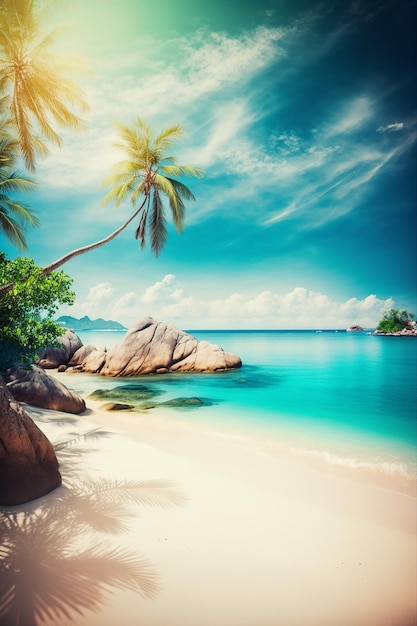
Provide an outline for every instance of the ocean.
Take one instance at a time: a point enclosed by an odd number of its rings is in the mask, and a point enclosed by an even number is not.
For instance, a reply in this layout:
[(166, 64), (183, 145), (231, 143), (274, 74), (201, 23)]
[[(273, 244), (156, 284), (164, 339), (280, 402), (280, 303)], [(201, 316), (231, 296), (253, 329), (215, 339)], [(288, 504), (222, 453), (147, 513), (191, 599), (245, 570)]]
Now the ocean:
[[(183, 373), (141, 377), (140, 381), (159, 391), (158, 402), (180, 397), (197, 397), (205, 401), (205, 406), (186, 409), (169, 408), (170, 419), (189, 422), (224, 435), (258, 442), (259, 448), (268, 454), (285, 453), (296, 456), (318, 467), (323, 466), (347, 477), (356, 477), (400, 491), (415, 494), (417, 471), (416, 387), (417, 359), (416, 340), (412, 337), (393, 337), (342, 331), (237, 331), (194, 330), (188, 332), (198, 339), (210, 341), (242, 357), (242, 369), (219, 373)], [(135, 378), (119, 379), (90, 376), (87, 384), (83, 375), (80, 392), (86, 394), (98, 388), (108, 389), (134, 382)], [(112, 347), (124, 336), (122, 332), (78, 332), (83, 342)], [(77, 389), (77, 380), (75, 376), (72, 388)]]

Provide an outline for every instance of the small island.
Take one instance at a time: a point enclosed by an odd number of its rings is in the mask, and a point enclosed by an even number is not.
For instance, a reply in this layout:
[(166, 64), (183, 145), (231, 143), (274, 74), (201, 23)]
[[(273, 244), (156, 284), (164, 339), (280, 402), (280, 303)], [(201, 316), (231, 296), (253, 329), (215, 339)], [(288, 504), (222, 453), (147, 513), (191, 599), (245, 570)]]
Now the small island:
[(123, 331), (128, 330), (123, 325), (116, 321), (110, 320), (105, 320), (102, 318), (98, 318), (93, 320), (86, 316), (79, 319), (71, 316), (61, 316), (56, 320), (62, 327), (76, 331)]
[(415, 314), (404, 310), (400, 311), (399, 309), (391, 309), (385, 313), (382, 319), (379, 323), (374, 334), (380, 335), (397, 336), (417, 336), (417, 325), (415, 319)]

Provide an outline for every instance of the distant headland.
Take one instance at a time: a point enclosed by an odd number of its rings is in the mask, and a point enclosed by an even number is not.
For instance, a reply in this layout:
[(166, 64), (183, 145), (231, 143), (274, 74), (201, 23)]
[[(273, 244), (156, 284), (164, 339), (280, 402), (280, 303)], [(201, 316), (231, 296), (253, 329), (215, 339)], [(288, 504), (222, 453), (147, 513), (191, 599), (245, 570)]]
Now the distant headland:
[(65, 328), (75, 331), (113, 330), (118, 331), (128, 330), (123, 325), (116, 321), (100, 318), (93, 320), (86, 316), (79, 319), (71, 316), (60, 316), (57, 320), (58, 323)]

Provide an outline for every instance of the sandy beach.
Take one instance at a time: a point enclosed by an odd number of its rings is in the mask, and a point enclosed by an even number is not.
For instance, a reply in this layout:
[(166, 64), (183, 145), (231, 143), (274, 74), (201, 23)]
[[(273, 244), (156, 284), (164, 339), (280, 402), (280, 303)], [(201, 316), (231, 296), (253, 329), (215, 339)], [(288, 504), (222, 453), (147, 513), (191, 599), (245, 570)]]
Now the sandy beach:
[[(384, 488), (345, 478), (302, 461), (263, 448), (255, 441), (212, 430), (206, 425), (181, 420), (176, 411), (160, 410), (135, 414), (100, 410), (100, 403), (87, 400), (87, 412), (58, 425), (49, 412), (35, 409), (32, 413), (42, 429), (54, 441), (98, 427), (108, 432), (108, 436), (84, 443), (85, 451), (79, 466), (83, 480), (137, 481), (170, 480), (175, 495), (173, 506), (132, 505), (127, 532), (109, 537), (109, 545), (128, 550), (150, 564), (155, 588), (149, 597), (127, 590), (109, 589), (100, 605), (60, 621), (60, 625), (108, 626), (116, 624), (127, 626), (350, 626), (412, 626), (416, 619), (417, 558), (416, 545), (416, 498)], [(89, 536), (84, 541), (91, 546), (95, 540)]]

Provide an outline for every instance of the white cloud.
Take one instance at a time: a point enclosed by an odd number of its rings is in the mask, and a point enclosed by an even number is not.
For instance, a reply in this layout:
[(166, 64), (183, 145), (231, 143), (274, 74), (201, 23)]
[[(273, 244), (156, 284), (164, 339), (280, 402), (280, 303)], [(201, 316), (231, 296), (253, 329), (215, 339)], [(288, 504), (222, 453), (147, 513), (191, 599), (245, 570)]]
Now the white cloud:
[(382, 300), (372, 293), (361, 300), (353, 297), (345, 301), (338, 301), (323, 293), (299, 286), (284, 294), (266, 290), (255, 293), (245, 293), (235, 292), (220, 298), (211, 293), (203, 291), (188, 293), (173, 274), (167, 274), (162, 279), (147, 287), (142, 295), (131, 292), (121, 294), (109, 283), (101, 283), (91, 288), (86, 301), (66, 310), (69, 314), (81, 317), (88, 314), (90, 318), (101, 317), (118, 321), (128, 326), (141, 316), (151, 316), (158, 320), (172, 323), (183, 328), (242, 328), (277, 329), (294, 328), (307, 329), (344, 328), (357, 323), (364, 327), (374, 327), (382, 317), (383, 313), (394, 306), (394, 301), (390, 298)]
[(147, 288), (144, 293), (141, 299), (144, 303), (149, 304), (154, 304), (162, 300), (168, 296), (169, 297), (172, 293), (173, 286), (175, 282), (175, 276), (172, 274), (166, 274), (162, 280), (155, 283)]
[(398, 122), (396, 123), (392, 123), (385, 126), (382, 126), (377, 129), (377, 132), (381, 133), (388, 132), (396, 132), (400, 131), (404, 129), (404, 123), (402, 122)]

